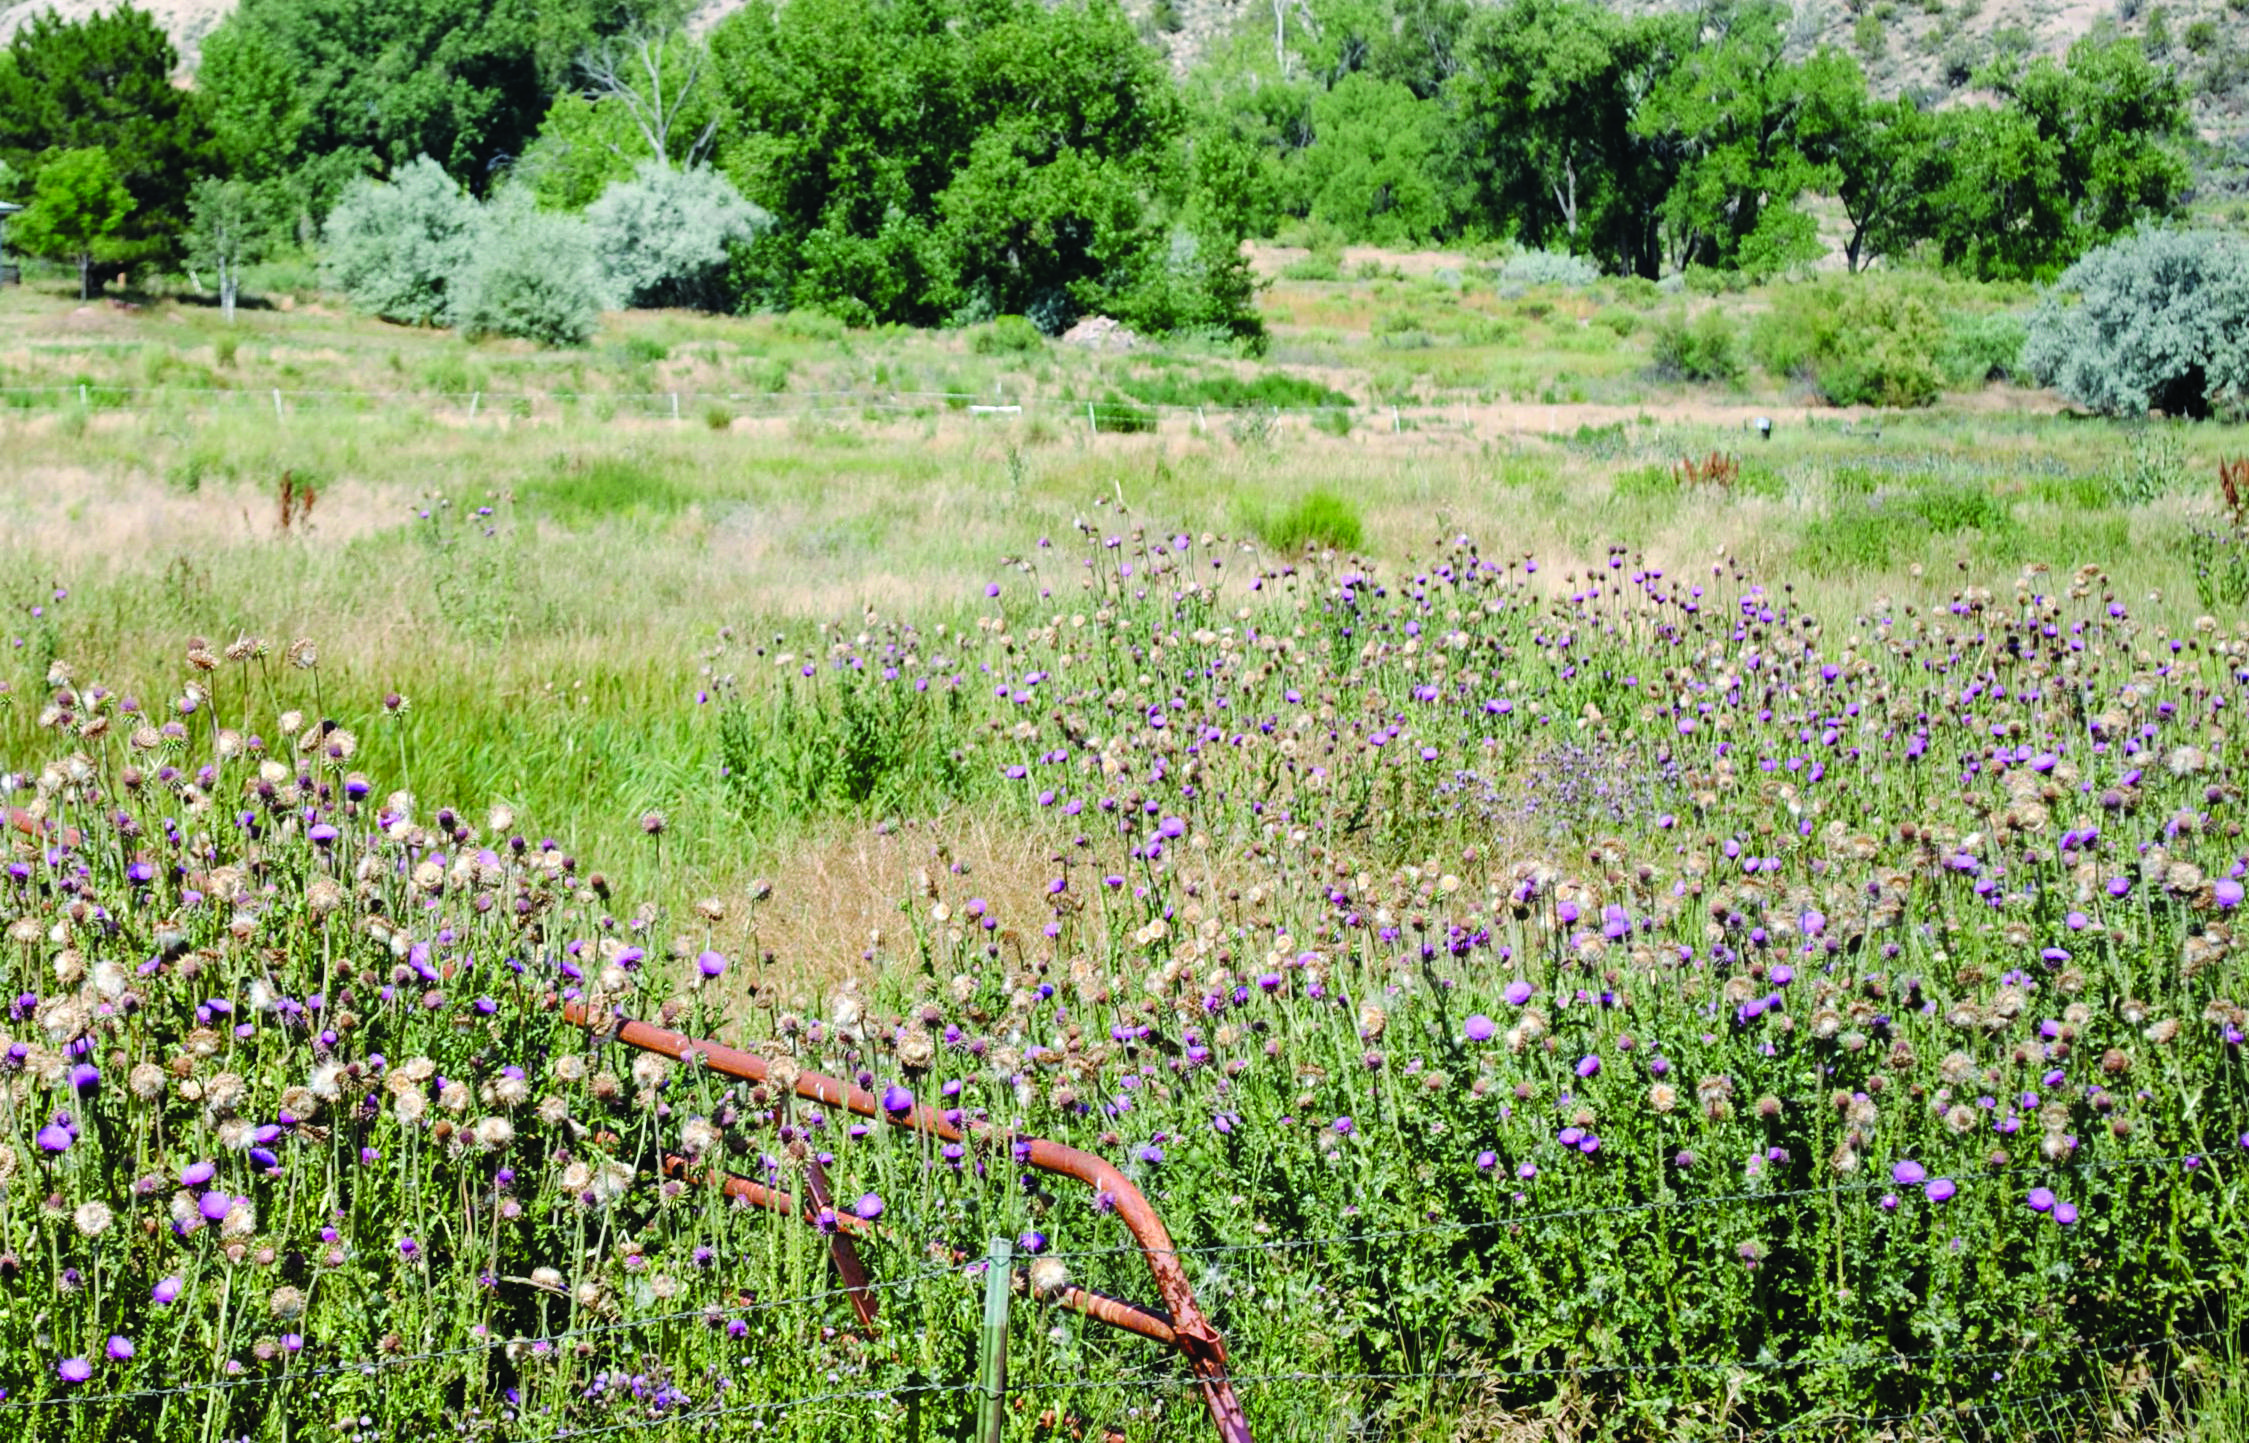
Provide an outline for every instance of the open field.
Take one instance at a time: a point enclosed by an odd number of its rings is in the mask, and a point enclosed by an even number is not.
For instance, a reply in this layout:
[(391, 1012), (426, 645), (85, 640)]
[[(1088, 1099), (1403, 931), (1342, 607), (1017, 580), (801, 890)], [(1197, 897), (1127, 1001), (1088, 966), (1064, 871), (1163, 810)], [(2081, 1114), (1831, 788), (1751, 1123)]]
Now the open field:
[[(559, 355), (365, 323), (304, 292), (231, 328), (182, 300), (83, 308), (42, 288), (0, 293), (0, 759), (13, 803), (81, 838), (15, 843), (0, 895), (10, 1010), (0, 1047), (0, 1435), (386, 1439), (440, 1421), (471, 1437), (968, 1437), (984, 1241), (1017, 1235), (1086, 1287), (1153, 1302), (1148, 1274), (1099, 1200), (1016, 1170), (1005, 1137), (1046, 1136), (1115, 1160), (1161, 1210), (1230, 1354), (1257, 1438), (2235, 1436), (2249, 1120), (2238, 945), (2249, 556), (2225, 541), (2218, 462), (2249, 452), (2242, 427), (2105, 424), (1998, 381), (1912, 412), (1833, 411), (1751, 364), (1731, 387), (1650, 379), (1660, 324), (1713, 311), (1748, 342), (1775, 296), (1509, 286), (1468, 258), (1347, 255), (1333, 280), (1272, 253), (1266, 358), (1186, 345), (1097, 355), (1006, 332), (852, 332), (802, 317), (613, 316), (592, 349)], [(1175, 1353), (1018, 1298), (1009, 1437), (1210, 1437)], [(588, 1040), (554, 1010), (569, 996), (928, 1101), (997, 1130), (958, 1149)], [(880, 1331), (857, 1327), (816, 1234), (631, 1171), (663, 1147), (792, 1189), (820, 1156), (883, 1293)], [(1978, 316), (2025, 297), (1960, 287), (1937, 299)]]

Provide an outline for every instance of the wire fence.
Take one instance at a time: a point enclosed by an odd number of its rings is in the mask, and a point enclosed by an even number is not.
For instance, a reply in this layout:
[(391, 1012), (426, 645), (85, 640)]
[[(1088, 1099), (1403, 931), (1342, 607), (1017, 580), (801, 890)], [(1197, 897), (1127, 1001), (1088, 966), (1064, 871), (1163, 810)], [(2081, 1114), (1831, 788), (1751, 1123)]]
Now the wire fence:
[[(1564, 1361), (1513, 1366), (1380, 1370), (1260, 1370), (1253, 1367), (1205, 1380), (1183, 1368), (1008, 1383), (1008, 1395), (1138, 1392), (1174, 1396), (1220, 1380), (1243, 1392), (1294, 1386), (1327, 1389), (1335, 1397), (1396, 1396), (1413, 1389), (1480, 1388), (1498, 1392), (1562, 1380), (1805, 1374), (1910, 1376), (1926, 1365), (1992, 1370), (1992, 1383), (2025, 1364), (2086, 1363), (2192, 1350), (2232, 1356), (2246, 1339), (2241, 1326), (2226, 1324), (2096, 1344), (2027, 1335), (2019, 1346), (1901, 1351), (1872, 1339), (1794, 1356)], [(858, 1292), (889, 1294), (983, 1273), (984, 1259), (969, 1258), (866, 1284), (586, 1324), (533, 1336), (483, 1337), (464, 1343), (265, 1374), (207, 1379), (162, 1386), (0, 1401), (0, 1418), (51, 1409), (91, 1409), (256, 1389), (284, 1389), (328, 1379), (374, 1376), (503, 1351), (538, 1354), (572, 1343), (681, 1323), (715, 1326), (787, 1309), (810, 1309), (843, 1302)], [(1626, 1214), (1671, 1214), (1722, 1206), (1795, 1204), (1825, 1198), (1907, 1190), (1884, 1179), (1817, 1187), (1743, 1191), (1624, 1204), (1538, 1210), (1410, 1228), (1179, 1247), (1171, 1252), (1181, 1259), (1249, 1255), (1276, 1256)], [(652, 1409), (646, 1416), (555, 1430), (556, 1438), (581, 1438), (765, 1418), (823, 1405), (898, 1402), (976, 1393), (979, 1382), (915, 1379), (879, 1386), (833, 1388), (795, 1396)], [(1776, 1439), (1820, 1429), (1858, 1434), (1937, 1420), (1959, 1424), (1991, 1414), (2013, 1415), (2103, 1396), (2110, 1389), (2101, 1383), (2037, 1393), (1968, 1400), (1909, 1411), (1866, 1416), (1829, 1412), (1809, 1414), (1748, 1431), (1745, 1436)], [(1960, 1180), (1958, 1187), (2019, 1188), (2030, 1171), (2049, 1176), (2174, 1168), (2197, 1171), (2217, 1165), (2207, 1152), (2050, 1164)], [(1136, 1244), (1112, 1247), (1049, 1250), (1039, 1255), (1060, 1262), (1142, 1253)]]
[[(1772, 1204), (1912, 1191), (1921, 1186), (1880, 1177), (1816, 1187), (1764, 1189), (1616, 1204), (1511, 1212), (1485, 1218), (1438, 1221), (1420, 1227), (1375, 1229), (1321, 1238), (1282, 1238), (1249, 1243), (1197, 1244), (1168, 1250), (1172, 1256), (1187, 1258), (1244, 1253), (1274, 1253), (1406, 1241), (1421, 1237), (1521, 1228), (1536, 1224), (1640, 1214), (1668, 1213), (1743, 1204)], [(2025, 1175), (2054, 1176), (2179, 1167), (2190, 1172), (2213, 1166), (2223, 1153), (2207, 1150), (2197, 1152), (2070, 1162), (2030, 1163), (2004, 1173), (1990, 1172), (1954, 1180), (1958, 1189), (2019, 1185)], [(1141, 1254), (1138, 1245), (1124, 1244), (1095, 1248), (1053, 1251), (1046, 1255), (1066, 1260)]]
[[(570, 416), (718, 424), (741, 420), (852, 417), (926, 418), (950, 413), (982, 421), (1034, 418), (1100, 433), (1131, 433), (1156, 429), (1162, 422), (1221, 424), (1242, 431), (1293, 419), (1342, 430), (1362, 425), (1393, 432), (1478, 429), (1477, 402), (1380, 401), (1363, 403), (1226, 405), (1167, 402), (1114, 395), (1093, 399), (958, 392), (789, 390), (785, 391), (432, 391), (170, 386), (139, 387), (88, 382), (48, 386), (0, 386), (0, 410), (159, 411), (175, 407), (269, 411), (277, 424), (300, 412), (393, 412), (407, 408), (464, 422)], [(1545, 427), (1510, 424), (1497, 429), (1553, 433), (1574, 430), (1575, 409), (1545, 404)]]

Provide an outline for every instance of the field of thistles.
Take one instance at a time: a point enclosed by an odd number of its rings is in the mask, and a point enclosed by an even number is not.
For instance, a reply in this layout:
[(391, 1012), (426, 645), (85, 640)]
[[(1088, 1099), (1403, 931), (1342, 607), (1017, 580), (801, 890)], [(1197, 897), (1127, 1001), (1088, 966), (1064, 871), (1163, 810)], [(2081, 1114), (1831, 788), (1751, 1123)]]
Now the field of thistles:
[[(1013, 1309), (1010, 1437), (1207, 1437), (1200, 1398), (1173, 1352), (1041, 1304), (1062, 1282), (1155, 1301), (1111, 1199), (1021, 1167), (1012, 1137), (1064, 1141), (1122, 1166), (1165, 1217), (1259, 1438), (1454, 1438), (1535, 1425), (1634, 1438), (2151, 1432), (2196, 1406), (2239, 1345), (2249, 1110), (2243, 1075), (2241, 741), (2249, 646), (2234, 620), (2145, 621), (2097, 568), (2024, 570), (2011, 588), (1925, 586), (1831, 615), (1731, 561), (1675, 572), (1626, 551), (1565, 568), (1447, 534), (1395, 566), (1312, 552), (1293, 562), (1106, 512), (1069, 535), (1030, 538), (966, 609), (780, 635), (719, 630), (689, 706), (714, 759), (698, 799), (751, 822), (857, 817), (923, 861), (844, 981), (784, 987), (756, 942), (762, 888), (677, 909), (621, 894), (600, 868), (487, 798), (413, 796), (374, 744), (386, 697), (323, 695), (315, 644), (191, 642), (173, 675), (93, 676), (61, 656), (12, 694), (39, 711), (38, 753), (6, 758), (14, 828), (0, 885), (0, 1432), (30, 1439), (650, 1436), (958, 1437), (971, 1428), (984, 1245), (998, 1235), (1045, 1262)], [(593, 1037), (561, 1016), (570, 1001), (814, 1069), (991, 1130), (946, 1143)], [(834, 1201), (798, 1227), (659, 1168), (665, 1154), (805, 1195), (817, 1161)], [(879, 1290), (871, 1328), (840, 1289), (823, 1233), (854, 1232)], [(962, 818), (1039, 860), (994, 873), (972, 856)]]

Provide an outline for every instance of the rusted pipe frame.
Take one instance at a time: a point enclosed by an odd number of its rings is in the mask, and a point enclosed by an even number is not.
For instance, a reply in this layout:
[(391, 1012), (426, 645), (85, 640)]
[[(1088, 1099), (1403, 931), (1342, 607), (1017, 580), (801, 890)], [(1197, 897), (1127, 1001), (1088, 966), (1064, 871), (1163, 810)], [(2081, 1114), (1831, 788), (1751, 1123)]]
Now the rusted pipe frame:
[(1048, 1299), (1054, 1306), (1071, 1310), (1118, 1328), (1168, 1345), (1177, 1346), (1178, 1342), (1169, 1314), (1073, 1284), (1066, 1284)]
[(11, 828), (35, 839), (50, 839), (65, 847), (74, 849), (81, 845), (82, 837), (76, 828), (59, 827), (55, 824), (36, 817), (22, 809), (11, 806), (7, 808), (7, 821)]
[[(1167, 1230), (1140, 1190), (1113, 1165), (1094, 1154), (1042, 1139), (1013, 1137), (1027, 1165), (1082, 1181), (1106, 1197), (1139, 1245), (1169, 1312), (1174, 1345), (1189, 1359), (1218, 1432), (1225, 1443), (1252, 1443), (1247, 1423), (1227, 1379), (1223, 1339), (1200, 1310)], [(941, 1112), (917, 1102), (901, 1113), (889, 1113), (868, 1091), (816, 1072), (798, 1072), (793, 1090), (796, 1095), (831, 1107), (952, 1141), (965, 1141), (970, 1131), (991, 1136), (996, 1130), (982, 1123), (966, 1131), (948, 1122)], [(770, 1067), (761, 1056), (714, 1042), (701, 1041), (636, 1020), (623, 1019), (611, 1034), (629, 1045), (681, 1060), (693, 1058), (723, 1074), (758, 1083), (770, 1082)], [(583, 1002), (569, 1002), (563, 1007), (566, 1020), (589, 1029), (597, 1026)]]
[[(845, 1226), (846, 1213), (837, 1207), (822, 1164), (816, 1155), (806, 1160), (806, 1188), (816, 1208), (827, 1210), (836, 1225), (829, 1237), (830, 1254), (848, 1291), (852, 1306), (862, 1325), (871, 1328), (875, 1326), (878, 1312), (877, 1301), (869, 1286), (870, 1278), (857, 1253), (851, 1234), (859, 1229)], [(850, 1222), (861, 1223), (854, 1215)]]

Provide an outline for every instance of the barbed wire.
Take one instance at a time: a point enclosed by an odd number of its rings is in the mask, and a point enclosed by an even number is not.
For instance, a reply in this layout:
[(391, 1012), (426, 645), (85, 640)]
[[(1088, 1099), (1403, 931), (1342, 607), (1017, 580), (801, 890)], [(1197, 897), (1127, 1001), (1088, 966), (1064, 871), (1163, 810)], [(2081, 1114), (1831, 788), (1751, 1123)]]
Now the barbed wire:
[[(453, 406), (494, 410), (525, 401), (558, 407), (645, 404), (656, 409), (718, 402), (766, 409), (773, 415), (878, 410), (927, 411), (933, 404), (963, 411), (981, 407), (1004, 412), (1043, 410), (1079, 417), (1123, 418), (1138, 413), (1205, 416), (1383, 414), (1418, 420), (1456, 416), (1475, 401), (1407, 403), (1372, 402), (1261, 404), (1247, 406), (1147, 401), (1129, 397), (1101, 400), (1013, 396), (998, 393), (822, 390), (773, 392), (663, 391), (653, 392), (487, 391), (387, 391), (332, 388), (169, 386), (145, 387), (90, 383), (0, 387), (0, 397), (60, 397), (111, 409), (145, 409), (138, 399), (209, 398), (244, 401), (262, 408), (275, 402), (337, 401), (341, 403), (420, 402), (433, 409)], [(804, 401), (834, 404), (799, 405)]]
[[(1044, 1381), (1007, 1385), (1009, 1396), (1062, 1391), (1093, 1392), (1146, 1388), (1179, 1391), (1201, 1388), (1207, 1380), (1245, 1389), (1292, 1383), (1505, 1383), (1532, 1378), (1601, 1376), (1610, 1374), (1659, 1375), (1672, 1373), (1773, 1371), (1820, 1366), (1867, 1367), (1944, 1359), (1956, 1363), (2043, 1356), (2103, 1356), (2146, 1351), (2229, 1334), (2232, 1329), (2209, 1329), (2117, 1344), (2052, 1349), (2007, 1349), (1965, 1354), (1935, 1351), (1897, 1355), (1856, 1363), (1831, 1357), (1783, 1360), (1767, 1359), (1471, 1370), (1326, 1372), (1307, 1370), (1276, 1373), (1226, 1374), (1201, 1377), (1139, 1373), (1111, 1378)], [(959, 1395), (981, 1391), (978, 1382), (908, 1383), (878, 1388), (836, 1390), (790, 1399), (705, 1407), (590, 1427), (559, 1429), (556, 1438), (579, 1438), (694, 1424), (722, 1418), (764, 1414), (835, 1402), (883, 1402), (906, 1396)], [(1863, 1418), (1816, 1416), (1797, 1419), (1762, 1430), (1757, 1436), (1772, 1437), (1824, 1425), (1871, 1427), (1937, 1416), (2028, 1408), (2098, 1391), (2091, 1386), (1972, 1404), (1949, 1404), (1916, 1411)]]
[(685, 1310), (583, 1326), (535, 1336), (495, 1337), (445, 1348), (323, 1365), (277, 1375), (214, 1379), (154, 1388), (130, 1389), (100, 1394), (69, 1394), (37, 1399), (0, 1400), (0, 1413), (64, 1406), (81, 1407), (264, 1386), (275, 1387), (344, 1375), (367, 1376), (411, 1365), (517, 1348), (534, 1349), (580, 1339), (684, 1322), (723, 1323), (731, 1319), (780, 1309), (809, 1306), (872, 1292), (896, 1292), (936, 1278), (961, 1275), (981, 1265), (981, 1259), (923, 1270), (883, 1282), (870, 1282), (859, 1288), (839, 1287), (782, 1298), (731, 1304), (713, 1304)]

